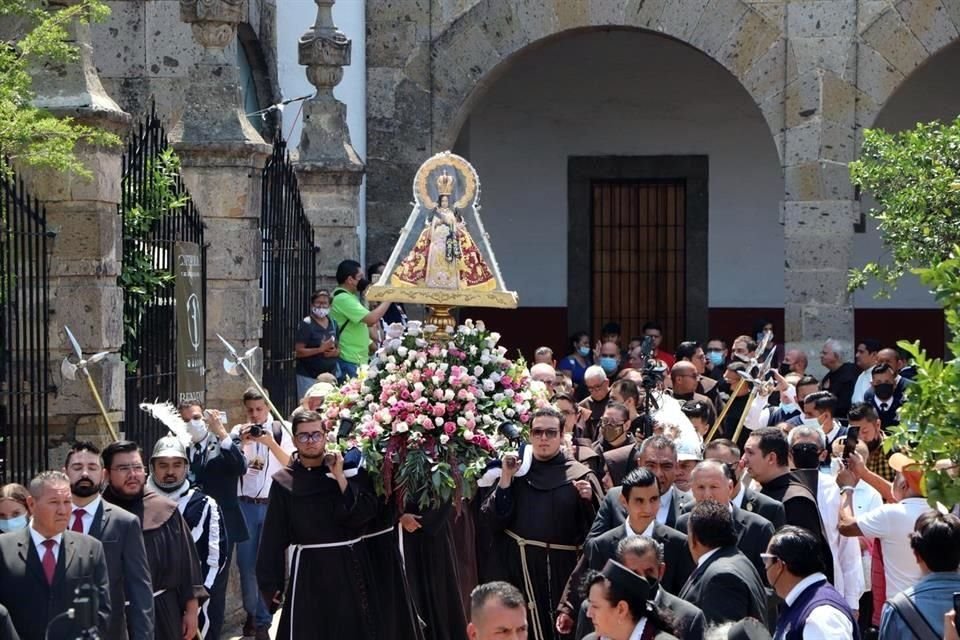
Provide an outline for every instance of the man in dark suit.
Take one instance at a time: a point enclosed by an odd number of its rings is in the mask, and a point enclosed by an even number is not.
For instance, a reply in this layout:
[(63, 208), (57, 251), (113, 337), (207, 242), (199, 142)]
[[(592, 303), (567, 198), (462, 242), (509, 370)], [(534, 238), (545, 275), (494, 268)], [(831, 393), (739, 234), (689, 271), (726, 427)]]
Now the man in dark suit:
[(767, 599), (763, 583), (755, 567), (736, 547), (737, 539), (729, 506), (706, 500), (695, 505), (690, 514), (688, 524), (688, 544), (697, 566), (678, 596), (700, 608), (709, 624), (716, 624), (751, 617), (764, 622), (766, 615)]
[[(731, 500), (733, 506), (758, 515), (769, 521), (776, 531), (786, 523), (784, 507), (780, 502), (751, 489), (742, 482), (742, 477), (746, 468), (740, 465), (741, 454), (740, 450), (730, 439), (713, 439), (704, 449), (704, 460), (717, 460), (729, 466), (736, 476), (738, 493)], [(692, 507), (692, 503), (687, 503), (685, 511)]]
[(617, 559), (617, 547), (623, 539), (634, 536), (647, 536), (663, 544), (667, 567), (661, 579), (662, 586), (668, 591), (678, 592), (693, 569), (693, 561), (690, 556), (685, 535), (656, 521), (656, 515), (659, 508), (660, 495), (657, 477), (647, 469), (636, 469), (624, 479), (620, 501), (628, 515), (624, 523), (596, 537), (588, 539), (581, 555), (567, 582), (558, 608), (557, 629), (563, 635), (573, 630), (574, 620), (580, 608), (582, 596), (579, 592), (582, 581), (588, 570), (600, 570), (608, 560)]
[[(226, 531), (224, 567), (229, 568), (235, 545), (249, 539), (248, 528), (239, 504), (237, 489), (239, 480), (247, 471), (247, 461), (243, 453), (239, 436), (231, 436), (225, 428), (225, 415), (215, 410), (207, 411), (205, 420), (203, 408), (198, 402), (187, 401), (180, 403), (179, 410), (193, 441), (186, 451), (190, 467), (188, 477), (192, 485), (215, 500), (221, 510)], [(224, 620), (226, 589), (229, 570), (223, 570), (218, 573), (209, 593), (210, 597), (206, 612), (210, 624), (205, 637), (219, 638)]]
[(72, 511), (69, 528), (74, 532), (87, 534), (102, 542), (106, 558), (112, 607), (112, 613), (108, 630), (104, 636), (105, 640), (151, 640), (154, 636), (154, 604), (153, 591), (140, 522), (136, 516), (103, 500), (99, 491), (103, 471), (100, 450), (91, 442), (79, 442), (72, 445), (67, 455), (64, 470), (69, 479), (72, 498)]
[[(69, 478), (60, 471), (46, 471), (37, 476), (30, 482), (28, 502), (32, 516), (31, 525), (24, 529), (0, 535), (0, 601), (8, 610), (14, 626), (23, 640), (46, 640), (48, 624), (51, 628), (49, 638), (73, 638), (95, 626), (101, 635), (107, 631), (111, 611), (107, 567), (102, 544), (93, 538), (67, 530), (72, 507)], [(72, 607), (78, 589), (89, 590), (96, 604), (92, 620), (72, 619), (65, 614)]]
[[(732, 471), (727, 465), (715, 460), (707, 460), (700, 463), (691, 474), (692, 493), (697, 503), (708, 500), (712, 500), (730, 509), (737, 538), (737, 547), (753, 564), (760, 576), (764, 575), (764, 564), (761, 557), (774, 533), (773, 525), (758, 515), (737, 508), (730, 503), (731, 497), (736, 491), (737, 484)], [(677, 520), (678, 528), (687, 528), (690, 514), (686, 513)]]
[[(655, 518), (659, 523), (675, 528), (676, 520), (682, 512), (683, 505), (692, 499), (689, 493), (681, 492), (674, 486), (678, 465), (676, 446), (674, 442), (662, 436), (650, 436), (639, 445), (637, 461), (638, 466), (648, 469), (656, 476), (661, 493), (659, 508)], [(605, 496), (587, 538), (589, 540), (624, 523), (627, 514), (620, 497), (620, 487), (614, 487)]]
[(899, 410), (904, 401), (905, 384), (897, 383), (895, 371), (886, 364), (878, 364), (871, 370), (872, 379), (871, 388), (867, 390), (864, 396), (864, 402), (872, 405), (875, 409), (884, 430), (900, 424), (899, 415)]

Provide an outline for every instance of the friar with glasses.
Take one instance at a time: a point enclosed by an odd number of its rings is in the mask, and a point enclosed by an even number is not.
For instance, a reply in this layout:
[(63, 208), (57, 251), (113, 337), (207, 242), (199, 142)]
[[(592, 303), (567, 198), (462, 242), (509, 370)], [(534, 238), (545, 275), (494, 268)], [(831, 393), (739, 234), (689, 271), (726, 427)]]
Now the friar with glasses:
[[(367, 639), (391, 637), (392, 630), (379, 630), (374, 572), (363, 537), (370, 522), (377, 514), (378, 502), (366, 472), (359, 468), (360, 456), (357, 449), (342, 452), (326, 450), (327, 436), (322, 417), (317, 412), (303, 411), (291, 417), (296, 451), (289, 465), (274, 475), (257, 558), (257, 582), (265, 601), (271, 604), (271, 611), (283, 606), (277, 638), (296, 640), (312, 640), (316, 638), (346, 638)], [(292, 552), (288, 572), (287, 567), (288, 548)]]
[(208, 597), (196, 549), (189, 528), (180, 513), (176, 502), (146, 489), (146, 471), (139, 445), (130, 441), (116, 441), (105, 448), (102, 453), (107, 485), (102, 494), (104, 500), (135, 515), (140, 519), (153, 591), (155, 615), (155, 638), (164, 640), (181, 638), (191, 639), (197, 636), (200, 603)]
[(501, 560), (500, 578), (524, 591), (530, 608), (530, 636), (535, 640), (556, 638), (553, 619), (568, 577), (576, 564), (580, 550), (592, 523), (603, 492), (598, 479), (588, 467), (567, 457), (561, 449), (562, 416), (553, 408), (543, 408), (534, 412), (530, 432), (530, 443), (522, 446), (519, 455), (507, 452), (500, 461), (498, 487), (485, 499), (480, 514), (495, 533), (494, 551)]

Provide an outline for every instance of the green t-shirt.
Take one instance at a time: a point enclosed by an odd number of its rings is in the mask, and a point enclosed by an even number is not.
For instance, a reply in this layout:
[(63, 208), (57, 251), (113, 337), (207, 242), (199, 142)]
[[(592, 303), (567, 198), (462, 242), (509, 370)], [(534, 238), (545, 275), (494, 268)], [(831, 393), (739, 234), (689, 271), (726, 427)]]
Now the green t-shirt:
[(359, 365), (368, 363), (370, 338), (368, 326), (363, 322), (363, 318), (367, 316), (369, 311), (360, 301), (357, 295), (341, 287), (337, 287), (333, 292), (330, 315), (342, 330), (339, 338), (340, 358), (345, 361)]

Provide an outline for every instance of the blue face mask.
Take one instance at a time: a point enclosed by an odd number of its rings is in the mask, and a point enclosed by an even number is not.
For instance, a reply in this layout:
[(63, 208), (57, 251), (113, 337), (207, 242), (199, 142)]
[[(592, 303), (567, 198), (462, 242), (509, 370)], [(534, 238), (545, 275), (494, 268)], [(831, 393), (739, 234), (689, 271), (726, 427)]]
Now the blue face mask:
[(578, 352), (581, 356), (586, 357), (590, 355), (590, 348), (586, 346), (582, 346), (578, 347)]
[(785, 403), (781, 403), (780, 406), (781, 411), (786, 414), (790, 414), (799, 411), (798, 405), (794, 404)]
[(710, 352), (706, 354), (706, 356), (710, 363), (714, 366), (718, 366), (722, 365), (724, 360), (722, 352)]
[(610, 374), (616, 371), (618, 364), (617, 358), (613, 357), (601, 357), (599, 363), (600, 367), (604, 370), (605, 373)]
[(21, 530), (27, 527), (28, 521), (26, 514), (8, 519), (0, 519), (0, 532), (4, 533)]

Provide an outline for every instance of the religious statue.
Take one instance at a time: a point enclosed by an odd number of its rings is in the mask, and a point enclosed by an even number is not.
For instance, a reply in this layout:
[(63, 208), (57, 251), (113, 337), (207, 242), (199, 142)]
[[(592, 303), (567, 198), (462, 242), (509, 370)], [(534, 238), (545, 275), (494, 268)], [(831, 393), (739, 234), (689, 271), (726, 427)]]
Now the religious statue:
[(390, 282), (394, 287), (421, 286), (442, 289), (467, 289), (486, 291), (496, 289), (496, 280), (478, 249), (457, 210), (450, 208), (450, 198), (453, 193), (455, 182), (454, 177), (444, 172), (436, 180), (438, 196), (437, 206), (425, 220), (424, 227), (411, 251), (402, 261), (392, 275)]

